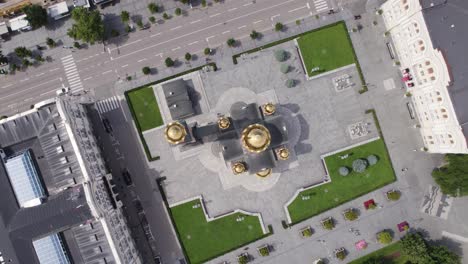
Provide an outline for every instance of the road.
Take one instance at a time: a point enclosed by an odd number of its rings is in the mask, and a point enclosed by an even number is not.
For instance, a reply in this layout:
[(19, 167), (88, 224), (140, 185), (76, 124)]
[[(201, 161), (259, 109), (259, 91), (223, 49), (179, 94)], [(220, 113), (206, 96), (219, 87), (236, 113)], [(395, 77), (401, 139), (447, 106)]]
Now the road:
[(226, 40), (231, 37), (240, 40), (247, 38), (252, 30), (260, 32), (269, 33), (277, 22), (285, 24), (326, 11), (333, 4), (320, 0), (249, 0), (226, 0), (221, 4), (217, 4), (204, 8), (196, 8), (187, 11), (185, 15), (175, 16), (168, 20), (162, 21), (145, 30), (137, 30), (125, 36), (113, 39), (105, 45), (99, 44), (78, 50), (72, 49), (64, 49), (52, 61), (36, 67), (31, 67), (26, 71), (3, 77), (0, 86), (0, 114), (12, 114), (29, 108), (32, 104), (53, 96), (55, 91), (63, 86), (69, 86), (73, 92), (88, 91), (95, 91), (99, 89), (111, 89), (117, 81), (122, 80), (129, 75), (141, 75), (141, 67), (148, 66), (160, 70), (165, 68), (164, 61), (165, 57), (178, 58), (181, 62), (186, 52), (203, 56), (202, 52), (206, 47), (215, 48), (225, 45)]

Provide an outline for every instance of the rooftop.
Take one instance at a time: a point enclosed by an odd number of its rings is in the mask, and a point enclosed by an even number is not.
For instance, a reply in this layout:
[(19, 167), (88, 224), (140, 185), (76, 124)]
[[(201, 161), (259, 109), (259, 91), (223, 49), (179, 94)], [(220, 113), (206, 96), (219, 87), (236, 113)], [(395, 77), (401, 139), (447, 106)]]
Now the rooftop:
[(459, 122), (466, 137), (468, 137), (468, 106), (466, 103), (468, 100), (468, 85), (466, 81), (468, 77), (468, 65), (460, 56), (466, 53), (466, 48), (468, 45), (468, 38), (465, 26), (468, 22), (468, 2), (464, 0), (447, 0), (443, 1), (425, 0), (420, 0), (423, 7), (423, 13), (434, 48), (439, 49), (446, 60), (452, 82), (448, 89)]

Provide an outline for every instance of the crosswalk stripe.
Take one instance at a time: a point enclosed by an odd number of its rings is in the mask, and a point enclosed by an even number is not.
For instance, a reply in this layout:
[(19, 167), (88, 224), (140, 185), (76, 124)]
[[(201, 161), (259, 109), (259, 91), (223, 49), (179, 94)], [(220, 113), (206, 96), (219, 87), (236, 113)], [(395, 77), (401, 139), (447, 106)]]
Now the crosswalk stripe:
[(120, 98), (116, 96), (112, 96), (114, 97), (107, 98), (96, 102), (96, 108), (100, 114), (101, 114), (120, 108), (119, 99)]
[(61, 59), (62, 63), (69, 86), (72, 92), (78, 92), (84, 90), (81, 81), (78, 70), (76, 64), (72, 55), (69, 55), (62, 58)]

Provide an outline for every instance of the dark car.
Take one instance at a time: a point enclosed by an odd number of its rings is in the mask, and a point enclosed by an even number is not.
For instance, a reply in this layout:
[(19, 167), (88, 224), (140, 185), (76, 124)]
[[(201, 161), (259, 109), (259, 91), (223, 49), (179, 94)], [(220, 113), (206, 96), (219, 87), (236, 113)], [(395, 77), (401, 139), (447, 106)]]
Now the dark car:
[(362, 18), (361, 15), (355, 15), (354, 18), (356, 20), (358, 20)]
[(156, 256), (155, 258), (154, 256), (154, 260), (156, 264), (162, 264), (162, 262), (160, 256)]
[(106, 118), (105, 117), (102, 121), (106, 132), (109, 133), (113, 132), (112, 126), (111, 125), (108, 119)]
[(133, 202), (135, 207), (137, 211), (137, 213), (142, 213), (144, 210), (140, 200), (134, 200)]
[(130, 174), (127, 169), (124, 169), (122, 172), (123, 179), (127, 186), (129, 186), (133, 184), (133, 182), (131, 178)]

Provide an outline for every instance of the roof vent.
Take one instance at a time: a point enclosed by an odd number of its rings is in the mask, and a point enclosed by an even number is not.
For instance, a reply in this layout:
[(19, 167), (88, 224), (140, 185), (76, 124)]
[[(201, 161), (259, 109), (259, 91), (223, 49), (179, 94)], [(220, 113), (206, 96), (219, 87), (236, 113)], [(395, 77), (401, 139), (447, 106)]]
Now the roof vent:
[(454, 28), (456, 26), (453, 24), (449, 27)]

